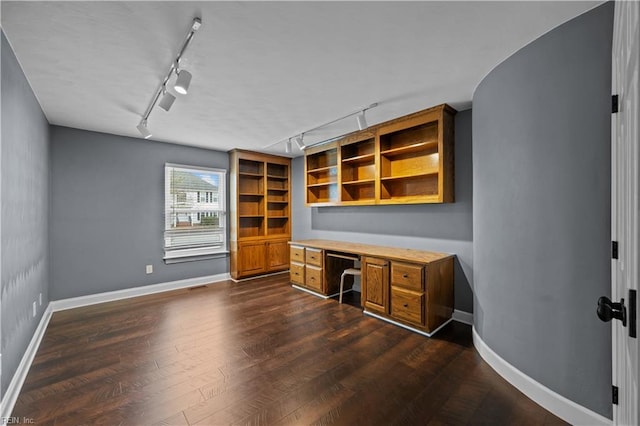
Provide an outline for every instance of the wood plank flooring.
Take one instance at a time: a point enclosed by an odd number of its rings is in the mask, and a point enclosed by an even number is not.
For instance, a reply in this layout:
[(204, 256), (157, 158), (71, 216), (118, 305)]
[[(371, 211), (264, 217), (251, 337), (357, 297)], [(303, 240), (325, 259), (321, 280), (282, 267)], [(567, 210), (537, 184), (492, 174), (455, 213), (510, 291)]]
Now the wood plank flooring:
[(361, 425), (486, 424), (540, 425), (564, 423), (513, 388), (485, 364), (472, 346), (471, 327), (453, 322), (430, 339), (364, 315), (359, 308), (315, 297), (291, 288), (286, 273), (239, 283), (225, 282), (54, 313), (12, 415), (32, 419), (38, 425), (79, 425), (83, 424), (126, 425), (306, 425), (310, 424)]

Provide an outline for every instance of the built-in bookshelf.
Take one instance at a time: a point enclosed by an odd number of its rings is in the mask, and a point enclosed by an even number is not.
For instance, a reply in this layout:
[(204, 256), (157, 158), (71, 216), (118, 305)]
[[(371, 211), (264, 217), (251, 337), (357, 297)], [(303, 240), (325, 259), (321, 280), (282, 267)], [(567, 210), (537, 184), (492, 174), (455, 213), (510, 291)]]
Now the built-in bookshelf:
[(230, 256), (231, 274), (234, 279), (287, 269), (289, 261), (287, 244), (290, 238), (291, 223), (290, 218), (290, 159), (288, 158), (240, 150), (230, 151), (231, 197)]
[(315, 147), (305, 152), (306, 160), (306, 204), (311, 206), (431, 203), (454, 202), (454, 157), (454, 117), (456, 110), (444, 104), (379, 124), (362, 131), (352, 133), (331, 144)]

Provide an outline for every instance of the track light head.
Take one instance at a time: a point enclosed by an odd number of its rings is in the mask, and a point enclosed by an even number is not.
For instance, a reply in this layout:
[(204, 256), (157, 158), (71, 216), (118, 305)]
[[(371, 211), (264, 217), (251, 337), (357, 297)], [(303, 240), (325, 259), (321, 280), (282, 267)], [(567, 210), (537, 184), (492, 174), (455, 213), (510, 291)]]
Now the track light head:
[(166, 87), (164, 90), (163, 88), (163, 95), (159, 103), (159, 106), (163, 109), (168, 112), (173, 104), (176, 98), (174, 95), (166, 91)]
[(286, 152), (288, 154), (292, 152), (292, 146), (291, 141), (290, 139), (285, 142), (285, 154)]
[(144, 139), (149, 139), (152, 135), (147, 126), (147, 120), (143, 120), (138, 124), (137, 128), (141, 135), (142, 135)]
[(364, 110), (356, 117), (359, 130), (363, 130), (369, 127), (368, 126), (365, 116), (365, 113)]
[(295, 137), (294, 141), (300, 150), (304, 150), (306, 148), (304, 144), (303, 143), (303, 135), (301, 135), (296, 137)]
[(174, 86), (174, 90), (178, 93), (183, 95), (187, 94), (190, 83), (192, 76), (188, 71), (184, 70), (178, 70), (177, 73), (177, 77), (176, 82)]
[(197, 17), (195, 17), (192, 24), (192, 31), (197, 31), (200, 27), (202, 23), (201, 18)]

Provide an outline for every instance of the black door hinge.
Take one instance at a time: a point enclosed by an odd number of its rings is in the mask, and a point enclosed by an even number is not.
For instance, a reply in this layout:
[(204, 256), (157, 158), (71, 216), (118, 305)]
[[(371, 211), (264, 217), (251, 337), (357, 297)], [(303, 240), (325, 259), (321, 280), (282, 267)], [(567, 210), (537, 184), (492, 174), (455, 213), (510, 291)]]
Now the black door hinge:
[(612, 241), (612, 254), (611, 252), (612, 259), (618, 259), (618, 242), (616, 241)]
[(618, 105), (619, 96), (617, 95), (612, 95), (612, 113), (618, 113), (619, 109), (619, 103)]
[(612, 402), (614, 405), (618, 405), (618, 387), (616, 386), (612, 386)]
[(633, 338), (637, 338), (637, 291), (634, 289), (629, 289), (629, 337)]

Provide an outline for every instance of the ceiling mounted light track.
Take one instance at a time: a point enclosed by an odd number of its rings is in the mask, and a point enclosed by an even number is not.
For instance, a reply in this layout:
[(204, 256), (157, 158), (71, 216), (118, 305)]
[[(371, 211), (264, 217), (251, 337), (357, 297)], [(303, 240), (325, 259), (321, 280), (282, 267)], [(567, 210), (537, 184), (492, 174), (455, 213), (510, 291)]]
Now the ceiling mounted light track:
[(172, 62), (168, 71), (154, 95), (150, 103), (145, 111), (137, 128), (141, 135), (146, 139), (150, 138), (152, 135), (147, 125), (148, 119), (153, 109), (157, 104), (166, 111), (169, 111), (176, 98), (174, 95), (167, 90), (167, 84), (173, 73), (176, 73), (176, 82), (173, 89), (176, 93), (183, 95), (187, 93), (191, 81), (192, 75), (190, 72), (180, 68), (180, 61), (187, 48), (191, 42), (196, 32), (200, 27), (202, 23), (201, 18), (197, 17), (193, 19), (191, 28), (188, 32), (185, 40), (176, 57)]
[(321, 144), (341, 137), (342, 135), (326, 140), (307, 145), (302, 142), (305, 134), (319, 129), (352, 116), (357, 115), (356, 119), (359, 130), (363, 130), (369, 127), (368, 126), (365, 116), (365, 112), (370, 109), (377, 107), (379, 103), (373, 103), (367, 107), (350, 113), (328, 122), (322, 124), (298, 134), (297, 136), (276, 142), (266, 146), (263, 148), (269, 148), (274, 146), (283, 142), (285, 143), (285, 153), (291, 153), (291, 139), (294, 140), (298, 148), (302, 151), (309, 147)]

